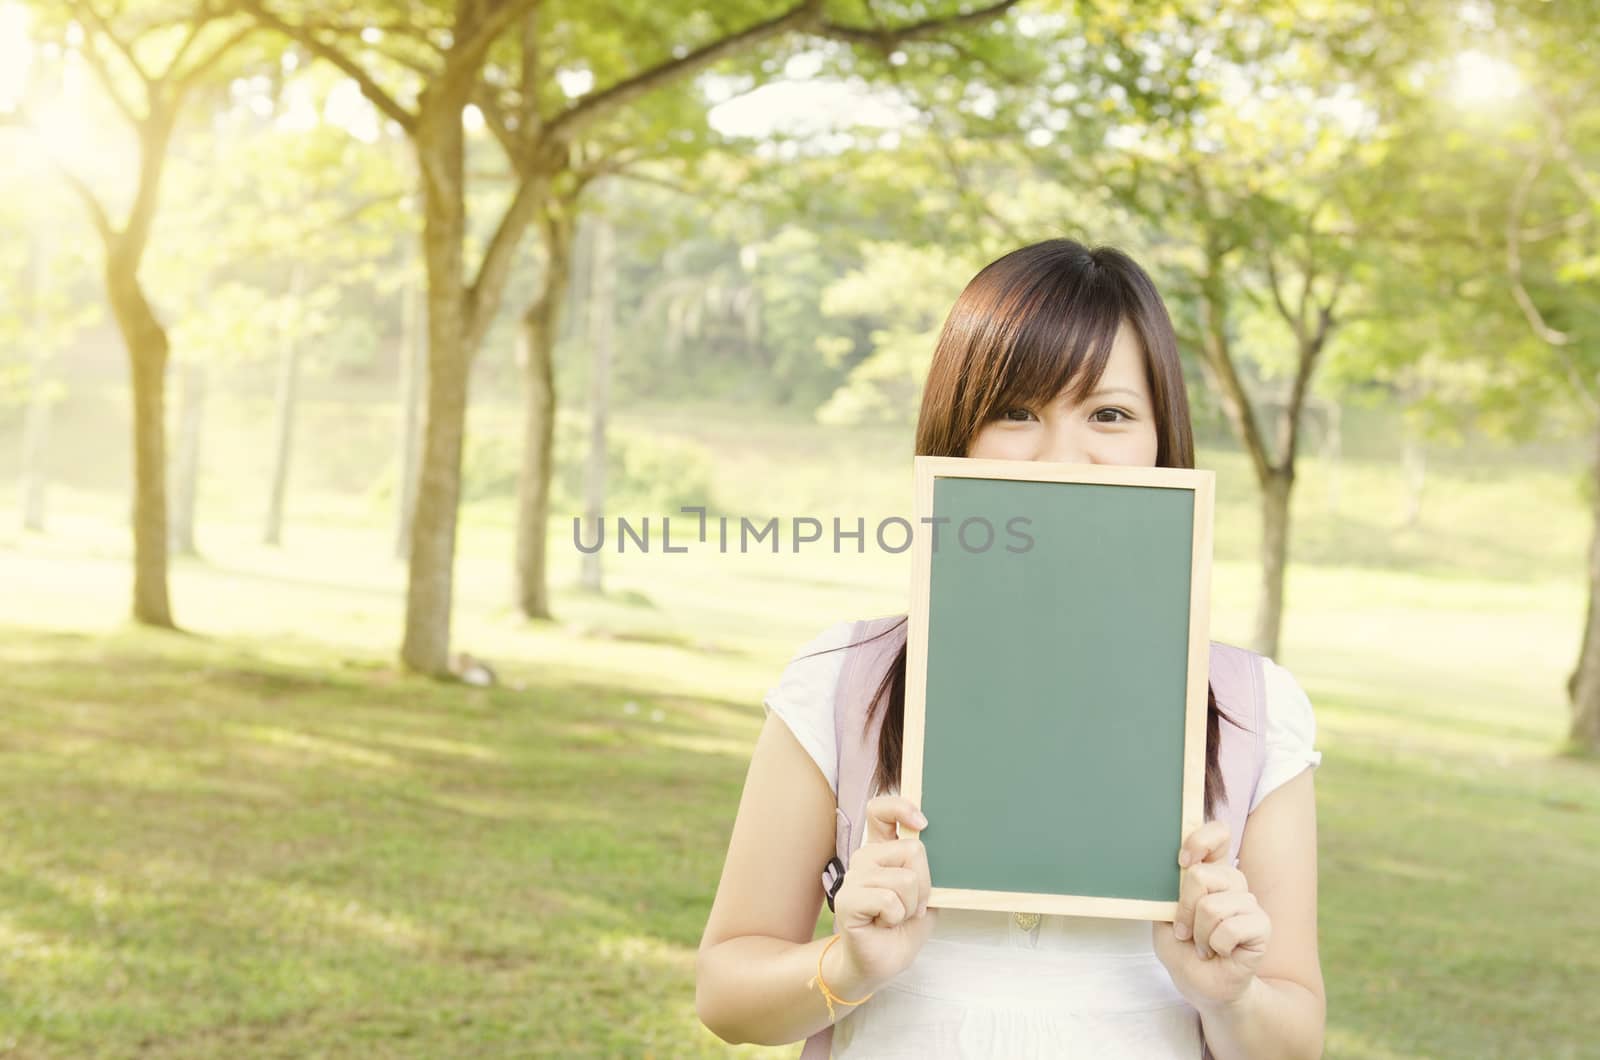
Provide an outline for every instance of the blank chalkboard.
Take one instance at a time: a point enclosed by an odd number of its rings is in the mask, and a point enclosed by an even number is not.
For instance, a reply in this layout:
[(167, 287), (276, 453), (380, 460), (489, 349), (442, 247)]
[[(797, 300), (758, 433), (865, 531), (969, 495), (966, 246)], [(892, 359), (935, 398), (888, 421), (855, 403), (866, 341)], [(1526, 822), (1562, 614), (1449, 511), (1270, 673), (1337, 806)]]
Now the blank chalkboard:
[(1176, 858), (1183, 836), (1202, 822), (1210, 566), (1214, 477), (1211, 471), (918, 456), (914, 459), (918, 521), (914, 537), (901, 791), (920, 803), (931, 824), (923, 834), (932, 878), (931, 906), (1172, 920), (1181, 876)]

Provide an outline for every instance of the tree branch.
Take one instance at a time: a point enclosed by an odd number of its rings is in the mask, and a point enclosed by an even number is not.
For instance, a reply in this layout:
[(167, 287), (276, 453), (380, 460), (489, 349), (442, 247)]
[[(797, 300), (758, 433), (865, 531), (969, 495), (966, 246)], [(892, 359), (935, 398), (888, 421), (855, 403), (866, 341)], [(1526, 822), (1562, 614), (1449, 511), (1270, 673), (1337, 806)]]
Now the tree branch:
[[(942, 119), (942, 110), (937, 106), (924, 106), (902, 76), (899, 67), (887, 61), (894, 45), (890, 42), (881, 47), (889, 77), (902, 98), (923, 116), (937, 152), (949, 171), (957, 196), (977, 218), (989, 220), (1001, 230), (1012, 243), (1027, 242), (1011, 223), (996, 211), (987, 196), (975, 193), (966, 168), (956, 154), (952, 144), (956, 134), (950, 133)], [(878, 42), (886, 41), (895, 31), (876, 23), (871, 31)], [(868, 10), (876, 21), (876, 14), (868, 4)], [(956, 16), (963, 19), (970, 16)]]
[(1284, 409), (1279, 434), (1281, 466), (1292, 470), (1296, 458), (1301, 428), (1301, 416), (1312, 379), (1332, 326), (1332, 315), (1323, 310), (1317, 331), (1313, 334), (1300, 339), (1297, 350), (1298, 355), (1296, 373), (1291, 387), (1290, 398)]
[(1297, 313), (1298, 331), (1303, 335), (1309, 331), (1309, 325), (1307, 319), (1307, 311), (1313, 300), (1313, 288), (1317, 273), (1317, 268), (1313, 249), (1308, 239), (1302, 275), (1302, 281), (1298, 299)]
[(1578, 162), (1571, 149), (1567, 134), (1566, 119), (1563, 110), (1543, 94), (1535, 92), (1535, 102), (1545, 117), (1547, 125), (1547, 146), (1550, 154), (1565, 165), (1572, 179), (1590, 200), (1592, 204), (1600, 204), (1600, 180), (1590, 173)]
[(1293, 330), (1297, 340), (1304, 341), (1303, 302), (1301, 313), (1297, 315), (1291, 312), (1283, 297), (1275, 261), (1275, 255), (1270, 246), (1265, 248), (1266, 269), (1272, 298), (1281, 316)]
[[(626, 167), (611, 170), (608, 175), (619, 179), (664, 189), (688, 197), (702, 196), (702, 191), (664, 177), (646, 173)], [(733, 201), (739, 201), (736, 194)]]
[(1520, 218), (1525, 209), (1528, 196), (1542, 169), (1545, 160), (1542, 151), (1531, 158), (1514, 188), (1506, 235), (1506, 265), (1513, 287), (1513, 293), (1535, 335), (1550, 346), (1565, 346), (1573, 340), (1571, 336), (1548, 325), (1525, 287), (1520, 249)]
[(1000, 0), (972, 11), (951, 16), (934, 17), (900, 27), (855, 27), (824, 21), (818, 27), (818, 35), (854, 44), (869, 46), (888, 53), (904, 42), (935, 35), (944, 30), (985, 23), (1003, 14), (1019, 0)]
[(183, 60), (204, 28), (211, 20), (209, 16), (205, 16), (202, 12), (197, 12), (195, 17), (188, 21), (188, 31), (166, 66), (168, 75), (179, 68)]
[(888, 49), (907, 41), (928, 37), (942, 30), (976, 24), (994, 19), (1019, 1), (1002, 0), (963, 14), (926, 19), (904, 26), (879, 29), (852, 27), (823, 20), (821, 0), (803, 0), (779, 15), (713, 41), (671, 60), (659, 64), (606, 88), (583, 96), (547, 124), (546, 133), (553, 137), (570, 137), (587, 125), (656, 88), (699, 72), (721, 59), (789, 31), (809, 32), (818, 36)]
[(476, 275), (467, 292), (463, 315), (465, 322), (465, 349), (476, 350), (498, 309), (505, 278), (519, 243), (538, 206), (547, 196), (550, 184), (545, 177), (524, 178), (502, 216), (480, 262)]
[(46, 150), (50, 161), (84, 203), (92, 224), (102, 239), (108, 252), (118, 235), (104, 206), (87, 183), (78, 176), (62, 161)]
[[(178, 76), (177, 83), (180, 92), (186, 92), (211, 73), (229, 52), (259, 27), (247, 22), (223, 39), (210, 51), (197, 60), (187, 72)], [(171, 76), (177, 72), (176, 60), (169, 68), (166, 76)]]
[[(522, 158), (524, 143), (509, 126), (506, 109), (502, 106), (493, 86), (480, 83), (474, 95), (474, 101), (484, 116), (485, 123), (500, 145), (514, 171), (520, 172), (523, 168)], [(516, 132), (524, 131), (519, 128)]]
[(1031, 81), (1024, 77), (998, 67), (986, 58), (977, 54), (957, 40), (941, 41), (970, 66), (987, 70), (1001, 82), (1015, 88), (1031, 90), (1036, 87)]
[(1347, 288), (1347, 284), (1354, 267), (1348, 264), (1335, 278), (1334, 284), (1327, 300), (1319, 308), (1319, 331), (1325, 334), (1333, 325), (1335, 321), (1343, 322), (1347, 319), (1345, 315), (1338, 312), (1338, 303), (1342, 294)]
[(1574, 340), (1571, 335), (1551, 327), (1546, 321), (1526, 288), (1523, 278), (1520, 244), (1522, 219), (1529, 194), (1544, 165), (1546, 149), (1542, 148), (1530, 158), (1514, 188), (1506, 225), (1506, 266), (1514, 297), (1534, 334), (1554, 352), (1566, 371), (1569, 381), (1592, 415), (1600, 416), (1600, 401), (1585, 380), (1566, 348)]
[(120, 250), (137, 262), (142, 256), (157, 209), (161, 181), (179, 103), (176, 98), (161, 100), (153, 98), (150, 117), (139, 124), (140, 162), (137, 187), (122, 234)]
[(1593, 214), (1586, 212), (1581, 212), (1562, 219), (1531, 228), (1521, 229), (1520, 238), (1523, 243), (1538, 242), (1556, 235), (1571, 234), (1585, 229), (1594, 219)]
[(804, 0), (780, 15), (701, 46), (680, 57), (658, 64), (608, 87), (581, 97), (551, 120), (544, 129), (549, 138), (570, 138), (595, 121), (659, 87), (692, 75), (725, 57), (792, 30), (816, 23), (820, 15), (820, 0)]
[(1328, 194), (1325, 190), (1306, 213), (1302, 230), (1305, 253), (1298, 309), (1298, 318), (1300, 322), (1299, 332), (1302, 336), (1308, 332), (1307, 311), (1312, 301), (1312, 292), (1317, 273), (1315, 231), (1317, 218), (1328, 199)]
[[(654, 160), (649, 156), (635, 152), (631, 152), (626, 148), (617, 148), (610, 152), (586, 159), (571, 169), (580, 183), (585, 183), (602, 177), (621, 174), (633, 165)], [(655, 156), (657, 160), (662, 156)]]
[(1600, 206), (1600, 179), (1586, 169), (1577, 159), (1571, 149), (1563, 133), (1556, 141), (1553, 148), (1553, 153), (1566, 167), (1572, 179), (1588, 198), (1592, 206)]
[(19, 126), (38, 140), (46, 158), (84, 203), (92, 224), (104, 243), (108, 252), (118, 234), (104, 206), (87, 183), (81, 178), (51, 149), (48, 139), (42, 135), (22, 105), (18, 104), (14, 111), (0, 119), (0, 124)]
[[(389, 44), (391, 38), (387, 38), (375, 45), (368, 45), (386, 59), (399, 65), (417, 74), (425, 80), (431, 80), (438, 72), (438, 67), (405, 52), (399, 45), (400, 41), (396, 38), (394, 46)], [(419, 43), (425, 48), (432, 50), (436, 56), (441, 53), (431, 43), (422, 38), (412, 38), (410, 43)]]
[(1231, 354), (1226, 323), (1226, 296), (1222, 274), (1223, 258), (1227, 251), (1213, 245), (1207, 248), (1206, 272), (1201, 278), (1200, 306), (1203, 320), (1202, 349), (1220, 393), (1224, 410), (1248, 456), (1260, 484), (1265, 487), (1272, 477), (1273, 467), (1265, 443), (1255, 419), (1249, 397), (1239, 376)]
[[(453, 42), (446, 54), (444, 70), (440, 76), (438, 92), (447, 97), (453, 87), (461, 87), (464, 79), (477, 77), (483, 65), (483, 58), (494, 41), (518, 19), (535, 6), (538, 0), (499, 0), (499, 4), (474, 24), (457, 23), (453, 36)], [(462, 11), (475, 10), (476, 5), (462, 5)]]
[(98, 12), (88, 0), (69, 0), (70, 6), (74, 14), (80, 15), (93, 24), (94, 30), (108, 41), (122, 56), (139, 79), (147, 86), (152, 83), (152, 79), (139, 63), (131, 43), (122, 41), (109, 24)]
[(263, 0), (235, 0), (239, 7), (259, 21), (283, 35), (302, 44), (315, 54), (336, 67), (357, 83), (363, 95), (386, 116), (398, 124), (409, 133), (415, 132), (418, 118), (381, 87), (361, 65), (338, 48), (322, 40), (311, 27), (293, 25), (265, 8)]
[(459, 24), (451, 50), (469, 58), (475, 53), (480, 53), (485, 50), (510, 26), (538, 4), (539, 0), (497, 0), (479, 22), (469, 27)]
[(539, 38), (538, 9), (534, 7), (527, 12), (522, 24), (520, 45), (521, 59), (521, 78), (518, 120), (518, 128), (525, 136), (537, 134), (542, 122), (542, 114), (539, 107), (538, 93), (540, 89)]
[[(81, 49), (81, 53), (108, 97), (117, 109), (129, 122), (136, 124), (143, 118), (134, 108), (132, 102), (125, 97), (116, 85), (115, 80), (109, 68), (102, 59), (95, 45), (96, 35), (86, 31)], [(148, 103), (152, 92), (152, 84), (147, 80), (143, 80)]]

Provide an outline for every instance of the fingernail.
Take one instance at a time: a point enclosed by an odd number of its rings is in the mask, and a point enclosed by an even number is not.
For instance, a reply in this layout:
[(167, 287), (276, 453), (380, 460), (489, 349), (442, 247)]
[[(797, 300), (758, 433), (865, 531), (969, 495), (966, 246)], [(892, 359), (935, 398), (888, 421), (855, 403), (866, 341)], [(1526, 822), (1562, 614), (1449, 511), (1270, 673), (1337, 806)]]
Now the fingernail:
[(1181, 867), (1187, 867), (1190, 862), (1191, 856), (1189, 851), (1186, 849), (1180, 852), (1179, 863)]
[(925, 829), (928, 823), (926, 818), (921, 812), (916, 812), (912, 819), (915, 826), (920, 829)]
[(1179, 940), (1187, 940), (1190, 936), (1190, 930), (1186, 924), (1180, 922), (1174, 924), (1174, 933)]

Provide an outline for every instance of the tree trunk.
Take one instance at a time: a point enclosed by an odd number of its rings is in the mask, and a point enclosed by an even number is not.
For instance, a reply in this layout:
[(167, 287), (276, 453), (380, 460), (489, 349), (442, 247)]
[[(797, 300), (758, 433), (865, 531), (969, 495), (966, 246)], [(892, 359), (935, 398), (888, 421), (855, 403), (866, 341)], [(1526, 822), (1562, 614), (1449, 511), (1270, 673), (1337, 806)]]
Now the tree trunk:
[(50, 360), (43, 297), (47, 259), (46, 240), (40, 224), (35, 224), (30, 242), (29, 287), (26, 294), (29, 307), (32, 342), (32, 368), (29, 379), (30, 390), (24, 428), (19, 488), (23, 530), (43, 533), (45, 524), (47, 474), (45, 460), (53, 395), (49, 384), (48, 371)]
[(1402, 463), (1406, 487), (1405, 504), (1401, 525), (1403, 529), (1414, 529), (1420, 521), (1421, 511), (1426, 478), (1426, 450), (1422, 440), (1407, 432), (1403, 440)]
[[(24, 426), (20, 486), (22, 526), (27, 531), (44, 532), (46, 523), (46, 493), (48, 477), (45, 463), (53, 398), (46, 375), (47, 357), (41, 347), (35, 352), (30, 394)], [(38, 343), (43, 341), (42, 332), (36, 332)]]
[(516, 588), (518, 609), (528, 618), (551, 619), (547, 571), (547, 537), (556, 409), (553, 357), (562, 308), (571, 279), (572, 257), (572, 222), (567, 215), (546, 219), (546, 265), (541, 292), (522, 316), (521, 334), (525, 408), (522, 457), (518, 474), (516, 548)]
[(1342, 457), (1342, 405), (1336, 399), (1327, 405), (1327, 426), (1324, 438), (1323, 457), (1327, 464), (1328, 472), (1328, 504), (1329, 514), (1336, 516), (1339, 512), (1341, 499), (1340, 480)]
[(423, 212), (423, 254), (427, 277), (428, 369), (423, 437), (409, 555), (405, 632), (400, 658), (408, 668), (438, 677), (449, 673), (451, 607), (463, 444), (471, 361), (497, 311), (511, 263), (527, 223), (549, 193), (549, 179), (524, 176), (489, 240), (470, 285), (466, 281), (463, 244), (466, 225), (463, 113), (472, 94), (474, 76), (447, 76), (424, 91), (411, 133), (418, 164)]
[(434, 676), (448, 675), (454, 559), (468, 385), (469, 351), (464, 335), (466, 326), (463, 245), (465, 223), (462, 119), (465, 97), (452, 101), (431, 101), (422, 110), (415, 136), (424, 211), (423, 251), (427, 276), (428, 372), (421, 457), (409, 555), (405, 626), (400, 660), (411, 670)]
[(1591, 754), (1600, 753), (1600, 429), (1595, 436), (1597, 452), (1593, 471), (1595, 492), (1592, 504), (1593, 525), (1589, 559), (1589, 595), (1585, 627), (1577, 666), (1567, 683), (1571, 707), (1570, 740), (1579, 748)]
[(1262, 486), (1262, 532), (1261, 583), (1253, 647), (1258, 653), (1275, 658), (1278, 652), (1283, 610), (1290, 522), (1290, 504), (1294, 472), (1276, 467)]
[(263, 537), (264, 544), (274, 546), (281, 545), (287, 485), (292, 455), (294, 422), (300, 369), (301, 346), (296, 329), (301, 315), (301, 298), (303, 291), (303, 266), (297, 264), (292, 267), (289, 292), (292, 318), (282, 337), (282, 347), (276, 401), (274, 440), (274, 457)]
[[(616, 272), (613, 256), (613, 234), (609, 222), (604, 217), (596, 217), (591, 255), (589, 317), (591, 348), (591, 415), (586, 490), (586, 515), (590, 529), (597, 530), (603, 522), (606, 491), (605, 475), (607, 463), (607, 424), (609, 400), (609, 378), (613, 353), (613, 331)], [(597, 549), (582, 554), (580, 584), (586, 591), (602, 593), (601, 552)]]
[(137, 280), (135, 267), (116, 253), (107, 256), (107, 287), (112, 310), (129, 354), (133, 400), (134, 486), (133, 510), (134, 562), (133, 618), (142, 624), (173, 628), (167, 581), (168, 557), (165, 445), (165, 375), (169, 352), (168, 336), (153, 314)]
[(426, 346), (423, 335), (424, 315), (421, 293), (414, 281), (408, 281), (402, 290), (400, 350), (398, 356), (400, 364), (400, 416), (397, 443), (397, 475), (395, 541), (395, 557), (403, 559), (409, 556), (417, 486), (417, 468), (420, 444), (421, 399), (426, 368)]
[(174, 486), (169, 532), (171, 549), (179, 555), (195, 555), (195, 513), (197, 500), (200, 453), (207, 379), (204, 366), (196, 362), (183, 362), (182, 384), (179, 408), (178, 437), (173, 470)]

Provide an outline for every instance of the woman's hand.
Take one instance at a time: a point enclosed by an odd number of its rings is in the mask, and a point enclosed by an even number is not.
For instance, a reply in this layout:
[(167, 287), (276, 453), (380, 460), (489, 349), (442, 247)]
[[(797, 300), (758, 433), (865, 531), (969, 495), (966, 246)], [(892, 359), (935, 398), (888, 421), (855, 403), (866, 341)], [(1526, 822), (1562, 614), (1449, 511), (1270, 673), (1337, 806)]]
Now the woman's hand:
[(1188, 865), (1181, 882), (1177, 917), (1173, 923), (1152, 922), (1154, 949), (1180, 992), (1199, 1010), (1225, 1007), (1244, 995), (1265, 955), (1271, 931), (1271, 921), (1249, 890), (1244, 874), (1226, 862), (1231, 836), (1224, 821), (1212, 820), (1195, 829), (1186, 839), (1180, 851), (1180, 865)]
[(897, 795), (879, 795), (866, 804), (867, 834), (854, 854), (834, 902), (846, 960), (862, 979), (874, 985), (891, 980), (913, 961), (931, 932), (936, 914), (926, 908), (931, 886), (927, 857), (921, 840), (913, 835), (897, 838), (896, 823), (909, 832), (920, 832), (928, 823), (912, 801)]

